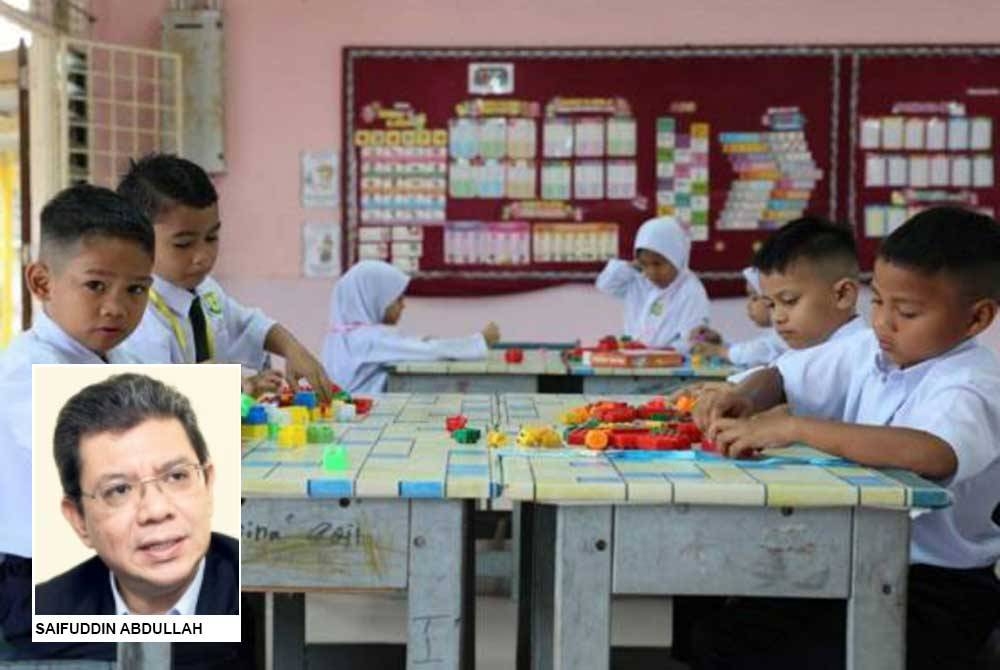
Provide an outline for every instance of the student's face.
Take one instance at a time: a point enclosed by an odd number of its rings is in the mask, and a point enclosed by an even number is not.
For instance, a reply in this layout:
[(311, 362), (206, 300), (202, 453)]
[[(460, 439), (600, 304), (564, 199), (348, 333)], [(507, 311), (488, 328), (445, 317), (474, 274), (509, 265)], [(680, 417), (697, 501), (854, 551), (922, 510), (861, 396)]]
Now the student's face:
[(753, 323), (760, 327), (767, 327), (771, 325), (771, 317), (769, 303), (749, 285), (747, 287), (747, 294), (748, 298), (746, 307), (748, 316)]
[(111, 238), (92, 238), (78, 243), (75, 249), (55, 253), (50, 259), (30, 264), (26, 270), (26, 281), (31, 291), (44, 305), (46, 313), (69, 335), (95, 353), (101, 355), (119, 344), (138, 326), (146, 306), (153, 262), (153, 258), (135, 242)]
[(192, 291), (211, 271), (218, 255), (220, 222), (217, 203), (202, 209), (197, 209), (178, 204), (156, 217), (154, 224), (156, 243), (156, 259), (154, 273), (178, 286)]
[(636, 260), (644, 276), (657, 287), (662, 288), (666, 288), (678, 276), (678, 270), (670, 261), (658, 253), (645, 249), (639, 249), (636, 255)]
[(889, 359), (902, 368), (927, 360), (947, 351), (967, 338), (977, 334), (989, 326), (996, 308), (992, 302), (987, 300), (972, 302), (962, 295), (958, 282), (942, 274), (928, 276), (878, 258), (875, 263), (872, 285), (872, 304), (871, 323), (882, 350)]
[(404, 299), (401, 295), (386, 308), (384, 316), (383, 323), (389, 325), (393, 325), (397, 324), (405, 307)]
[(205, 465), (204, 476), (197, 470), (189, 470), (193, 479), (187, 492), (179, 493), (161, 492), (158, 480), (134, 487), (139, 490), (132, 500), (120, 507), (111, 507), (102, 500), (99, 492), (122, 489), (115, 485), (161, 475), (181, 464), (198, 464), (198, 458), (180, 422), (176, 418), (147, 420), (124, 433), (100, 433), (83, 439), (79, 447), (81, 467), (80, 482), (82, 491), (98, 495), (98, 500), (85, 495), (81, 499), (82, 513), (73, 500), (63, 500), (63, 512), (85, 545), (94, 549), (117, 578), (119, 589), (130, 606), (135, 602), (165, 602), (164, 609), (177, 600), (190, 583), (209, 545), (211, 530), (213, 470), (210, 464)]
[(841, 279), (834, 281), (813, 270), (804, 262), (795, 262), (788, 266), (784, 272), (761, 273), (761, 286), (764, 300), (770, 308), (771, 323), (783, 340), (793, 349), (807, 348), (823, 342), (854, 313), (857, 294), (857, 284), (851, 279)]

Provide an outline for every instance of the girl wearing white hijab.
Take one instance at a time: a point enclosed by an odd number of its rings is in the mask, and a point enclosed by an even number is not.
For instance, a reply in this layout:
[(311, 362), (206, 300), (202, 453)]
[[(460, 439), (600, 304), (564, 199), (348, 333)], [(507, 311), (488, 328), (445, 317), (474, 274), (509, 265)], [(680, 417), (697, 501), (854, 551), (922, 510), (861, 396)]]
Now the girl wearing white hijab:
[(723, 345), (721, 336), (710, 329), (701, 329), (692, 335), (692, 339), (697, 340), (691, 347), (692, 353), (726, 358), (734, 364), (742, 366), (758, 366), (770, 364), (789, 348), (784, 341), (771, 326), (770, 311), (766, 302), (762, 297), (759, 269), (751, 266), (741, 270), (746, 281), (747, 303), (747, 315), (754, 324), (761, 328), (768, 328), (768, 332), (741, 342)]
[(322, 361), (327, 372), (339, 386), (351, 393), (379, 393), (385, 390), (388, 376), (387, 365), (394, 362), (448, 359), (481, 359), (487, 356), (488, 346), (497, 342), (500, 336), (498, 327), (492, 321), (479, 333), (465, 337), (440, 339), (423, 339), (401, 335), (395, 326), (404, 308), (403, 295), (410, 279), (402, 271), (384, 261), (364, 260), (354, 265), (336, 284), (331, 295), (331, 325), (324, 342)]
[(694, 329), (707, 323), (709, 315), (709, 301), (703, 285), (688, 267), (691, 241), (686, 231), (672, 217), (660, 217), (645, 221), (637, 232), (634, 247), (636, 260), (632, 263), (618, 259), (611, 259), (597, 279), (596, 288), (624, 301), (625, 334), (651, 347), (671, 347), (687, 352), (689, 335)]

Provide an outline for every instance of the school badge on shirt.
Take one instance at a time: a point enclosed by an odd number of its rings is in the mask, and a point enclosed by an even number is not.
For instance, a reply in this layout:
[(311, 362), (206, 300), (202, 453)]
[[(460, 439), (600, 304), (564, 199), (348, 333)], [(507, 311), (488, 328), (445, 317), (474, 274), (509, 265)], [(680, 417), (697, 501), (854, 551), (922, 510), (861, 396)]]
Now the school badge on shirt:
[(210, 291), (205, 293), (201, 298), (202, 302), (213, 315), (220, 315), (222, 312), (221, 305), (217, 295), (213, 292)]
[(663, 312), (663, 305), (661, 300), (656, 300), (651, 306), (649, 311), (652, 316), (660, 316)]

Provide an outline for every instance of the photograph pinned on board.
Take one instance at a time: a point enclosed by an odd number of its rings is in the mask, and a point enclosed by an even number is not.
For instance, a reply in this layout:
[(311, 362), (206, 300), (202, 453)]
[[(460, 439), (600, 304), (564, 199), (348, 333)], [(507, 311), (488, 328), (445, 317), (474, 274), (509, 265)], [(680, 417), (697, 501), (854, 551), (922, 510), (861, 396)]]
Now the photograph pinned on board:
[(514, 92), (514, 63), (470, 63), (468, 67), (468, 90), (470, 94), (485, 95), (507, 95)]

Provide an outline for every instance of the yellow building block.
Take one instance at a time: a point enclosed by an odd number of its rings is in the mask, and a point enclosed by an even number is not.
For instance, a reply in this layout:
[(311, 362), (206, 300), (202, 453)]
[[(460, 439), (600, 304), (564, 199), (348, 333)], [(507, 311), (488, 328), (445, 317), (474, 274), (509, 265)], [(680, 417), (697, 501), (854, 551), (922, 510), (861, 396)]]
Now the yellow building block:
[(310, 418), (309, 408), (301, 406), (290, 406), (283, 409), (289, 414), (292, 424), (299, 424), (304, 425), (308, 423)]
[(305, 424), (294, 423), (289, 425), (280, 427), (278, 434), (278, 443), (279, 447), (293, 447), (304, 446), (307, 441), (307, 435)]
[(268, 426), (265, 424), (261, 425), (241, 425), (241, 439), (247, 441), (257, 441), (266, 439), (268, 436)]

